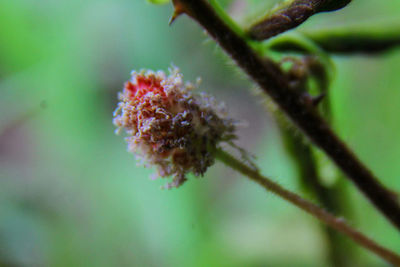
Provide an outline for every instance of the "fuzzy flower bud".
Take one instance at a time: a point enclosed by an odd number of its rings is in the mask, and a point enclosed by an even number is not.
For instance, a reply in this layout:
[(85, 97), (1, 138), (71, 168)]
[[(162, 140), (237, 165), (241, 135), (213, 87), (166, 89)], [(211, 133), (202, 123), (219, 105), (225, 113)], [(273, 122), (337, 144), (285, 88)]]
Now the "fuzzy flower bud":
[(196, 87), (189, 83), (184, 84), (182, 75), (177, 68), (171, 68), (169, 77), (162, 71), (155, 72), (151, 71), (132, 72), (130, 81), (126, 82), (123, 91), (119, 95), (119, 103), (114, 115), (114, 124), (118, 127), (117, 133), (124, 129), (128, 136), (126, 139), (129, 151), (133, 152), (149, 165), (156, 165), (159, 177), (174, 176), (173, 180), (167, 187), (177, 187), (186, 181), (186, 174), (192, 172), (196, 177), (204, 174), (208, 167), (212, 165), (215, 157), (214, 152), (220, 142), (229, 142), (235, 138), (234, 132), (235, 128), (233, 120), (225, 118), (225, 113), (222, 107), (217, 105), (213, 98), (205, 94), (196, 94), (191, 91)]

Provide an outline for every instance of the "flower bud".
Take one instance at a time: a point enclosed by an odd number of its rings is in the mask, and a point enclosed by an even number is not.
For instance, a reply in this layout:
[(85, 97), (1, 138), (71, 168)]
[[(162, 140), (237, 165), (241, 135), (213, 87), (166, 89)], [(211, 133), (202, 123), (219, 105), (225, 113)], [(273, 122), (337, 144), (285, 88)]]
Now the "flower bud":
[(233, 120), (226, 118), (223, 108), (217, 104), (213, 97), (205, 94), (196, 94), (191, 91), (196, 87), (189, 83), (184, 84), (182, 75), (177, 68), (171, 68), (169, 77), (162, 71), (155, 72), (144, 70), (138, 73), (133, 70), (130, 81), (126, 82), (123, 91), (119, 95), (119, 102), (118, 107), (114, 113), (114, 124), (118, 127), (117, 133), (124, 129), (128, 136), (126, 140), (128, 144), (128, 150), (142, 158), (146, 165), (156, 165), (159, 177), (174, 176), (173, 180), (167, 187), (177, 187), (186, 181), (186, 174), (191, 172), (196, 176), (203, 175), (209, 166), (213, 164), (215, 157), (215, 151), (220, 142), (228, 142), (235, 138), (234, 132), (235, 128)]

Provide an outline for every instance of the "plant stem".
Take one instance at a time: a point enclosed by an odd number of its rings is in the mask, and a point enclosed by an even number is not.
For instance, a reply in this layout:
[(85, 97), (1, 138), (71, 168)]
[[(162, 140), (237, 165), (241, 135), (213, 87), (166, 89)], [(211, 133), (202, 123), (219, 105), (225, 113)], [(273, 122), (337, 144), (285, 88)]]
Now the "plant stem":
[[(293, 134), (293, 128), (290, 121), (278, 110), (271, 107), (267, 98), (265, 107), (271, 111), (274, 117), (280, 131), (285, 150), (291, 158), (297, 171), (298, 176), (301, 188), (315, 199), (317, 203), (323, 206), (326, 210), (335, 214), (343, 214), (344, 208), (350, 205), (343, 206), (346, 194), (342, 189), (343, 181), (339, 181), (329, 186), (325, 185), (322, 181), (319, 170), (322, 166), (317, 157), (324, 157), (324, 155), (314, 153), (314, 151), (311, 143), (305, 140), (304, 136)], [(316, 52), (311, 52), (312, 56), (305, 56), (300, 63), (295, 63), (289, 71), (290, 75), (304, 81), (298, 84), (298, 89), (306, 93), (311, 90), (310, 86), (306, 81), (312, 79), (317, 82), (316, 90), (313, 94), (325, 95), (325, 99), (320, 105), (320, 109), (326, 120), (331, 121), (332, 112), (330, 106), (329, 88), (330, 80), (327, 65), (322, 63), (320, 58), (316, 58)], [(338, 267), (353, 266), (352, 259), (354, 258), (351, 244), (345, 242), (345, 237), (338, 232), (326, 225), (321, 224), (321, 229), (327, 242), (328, 259), (331, 264)], [(306, 71), (303, 77), (296, 76), (296, 69), (305, 67)], [(297, 67), (304, 63), (303, 67)], [(339, 175), (335, 170), (335, 176)]]
[(368, 168), (364, 165), (335, 133), (331, 130), (329, 126), (317, 112), (315, 108), (304, 96), (301, 92), (290, 87), (287, 75), (273, 62), (266, 58), (260, 58), (250, 47), (246, 42), (226, 25), (217, 15), (209, 4), (204, 0), (173, 0), (175, 7), (190, 16), (206, 29), (208, 32), (219, 44), (254, 81), (259, 85), (261, 89), (271, 97), (298, 127), (300, 127), (311, 140), (329, 155), (334, 162), (340, 167), (357, 186), (384, 215), (400, 230), (400, 206), (393, 194), (381, 184)]
[(259, 172), (249, 167), (226, 152), (221, 149), (217, 149), (216, 155), (219, 160), (231, 168), (241, 173), (251, 180), (257, 183), (269, 191), (280, 197), (306, 212), (338, 231), (346, 235), (359, 245), (367, 249), (383, 259), (397, 266), (400, 266), (400, 256), (393, 252), (383, 247), (360, 232), (351, 227), (344, 219), (336, 217), (309, 201), (304, 199), (300, 196), (284, 188), (266, 177), (262, 176)]
[[(298, 171), (301, 185), (305, 191), (309, 193), (324, 207), (329, 211), (338, 214), (343, 214), (342, 201), (345, 197), (345, 192), (339, 190), (338, 184), (332, 186), (328, 188), (322, 184), (317, 169), (318, 167), (314, 157), (311, 145), (305, 141), (303, 137), (298, 135), (293, 135), (291, 129), (286, 125), (287, 123), (282, 116), (277, 115), (276, 120), (279, 126), (286, 150), (290, 155), (293, 160)], [(350, 264), (352, 257), (351, 248), (345, 243), (342, 235), (325, 225), (321, 225), (328, 243), (328, 252), (329, 259), (333, 266), (343, 267), (346, 266), (351, 266)]]
[[(303, 53), (305, 49), (304, 43), (304, 38), (308, 39), (325, 52), (333, 54), (350, 55), (364, 54), (371, 55), (382, 53), (400, 46), (400, 25), (396, 24), (392, 25), (389, 24), (385, 29), (374, 27), (340, 27), (332, 29), (313, 30), (297, 32), (297, 36), (302, 36), (303, 40), (297, 40), (294, 38), (287, 38), (287, 35), (284, 35), (268, 42), (268, 48), (281, 52), (298, 52)], [(298, 41), (303, 41), (302, 44)]]
[(332, 29), (325, 29), (322, 31), (314, 31), (304, 32), (303, 34), (315, 42), (315, 43), (326, 51), (331, 53), (344, 54), (355, 54), (359, 53), (368, 54), (374, 54), (384, 52), (390, 49), (400, 46), (400, 26), (397, 22), (397, 25), (389, 25), (385, 28), (370, 27), (366, 28), (352, 28), (352, 27)]
[(248, 34), (252, 39), (260, 41), (264, 40), (296, 27), (304, 22), (313, 15), (320, 12), (333, 11), (341, 8), (347, 5), (352, 0), (294, 0), (292, 3), (255, 24), (248, 29)]

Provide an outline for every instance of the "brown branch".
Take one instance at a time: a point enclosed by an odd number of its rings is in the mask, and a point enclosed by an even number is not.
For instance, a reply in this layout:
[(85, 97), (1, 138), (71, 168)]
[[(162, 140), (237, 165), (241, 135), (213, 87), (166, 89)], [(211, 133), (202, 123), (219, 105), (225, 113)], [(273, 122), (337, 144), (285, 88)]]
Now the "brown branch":
[(333, 11), (342, 8), (348, 4), (352, 0), (295, 0), (286, 7), (261, 20), (249, 28), (248, 34), (252, 39), (261, 41), (269, 38), (296, 27), (304, 22), (313, 15), (322, 12)]
[(257, 183), (269, 191), (280, 197), (306, 212), (338, 231), (344, 234), (360, 245), (396, 266), (400, 266), (400, 256), (378, 244), (374, 241), (352, 227), (342, 218), (338, 218), (314, 204), (298, 195), (288, 190), (266, 177), (264, 177), (257, 171), (247, 166), (229, 154), (220, 149), (216, 151), (218, 159), (228, 166), (244, 175), (251, 180)]
[[(293, 134), (293, 126), (282, 113), (271, 105), (271, 101), (265, 100), (266, 106), (272, 112), (281, 134), (283, 143), (288, 154), (292, 159), (298, 174), (301, 186), (307, 193), (312, 195), (327, 211), (337, 214), (343, 214), (344, 208), (343, 204), (347, 193), (342, 191), (341, 183), (336, 183), (328, 187), (323, 183), (318, 170), (319, 165), (317, 157), (313, 151), (312, 144), (306, 140), (303, 135)], [(293, 64), (288, 71), (289, 76), (298, 89), (306, 94), (310, 90), (307, 80), (314, 79), (317, 83), (317, 93), (319, 97), (311, 97), (314, 105), (320, 105), (319, 109), (324, 115), (327, 121), (331, 121), (331, 114), (330, 101), (329, 97), (319, 104), (322, 96), (325, 96), (329, 88), (329, 80), (327, 71), (324, 67), (323, 63), (319, 61), (317, 57), (313, 56), (305, 56), (300, 59), (289, 57), (283, 58), (279, 63), (290, 62)], [(327, 242), (328, 259), (333, 266), (349, 266), (352, 259), (352, 246), (344, 240), (343, 236), (332, 228), (325, 225), (321, 225), (324, 234)]]
[(329, 155), (334, 162), (340, 167), (357, 186), (370, 200), (396, 227), (400, 229), (400, 207), (390, 191), (383, 186), (371, 172), (335, 134), (330, 128), (328, 124), (319, 116), (314, 106), (305, 100), (301, 92), (292, 89), (288, 83), (287, 77), (277, 65), (269, 59), (261, 58), (249, 47), (247, 43), (226, 25), (217, 15), (209, 4), (203, 0), (173, 0), (174, 4), (179, 7), (180, 11), (185, 13), (190, 16), (206, 29), (208, 32), (219, 44), (236, 62), (280, 107), (289, 117), (292, 121), (300, 127), (311, 140)]

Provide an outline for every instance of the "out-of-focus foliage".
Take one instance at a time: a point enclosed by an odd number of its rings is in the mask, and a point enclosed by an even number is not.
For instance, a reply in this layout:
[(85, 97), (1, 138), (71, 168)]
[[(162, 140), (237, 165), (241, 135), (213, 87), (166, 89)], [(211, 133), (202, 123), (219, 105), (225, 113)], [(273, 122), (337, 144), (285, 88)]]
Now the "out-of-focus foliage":
[(169, 0), (146, 0), (150, 3), (157, 4), (165, 4), (171, 1)]
[[(173, 8), (169, 5), (155, 6), (144, 1), (124, 0), (51, 1), (47, 0), (0, 0), (0, 139), (0, 266), (283, 266), (326, 266), (327, 245), (324, 234), (316, 221), (217, 163), (203, 178), (190, 180), (178, 190), (159, 190), (166, 181), (148, 179), (152, 171), (136, 165), (134, 157), (126, 151), (126, 145), (120, 136), (115, 136), (111, 116), (117, 102), (117, 94), (132, 69), (148, 68), (165, 70), (172, 62), (179, 66), (187, 79), (203, 78), (202, 89), (225, 101), (232, 117), (248, 122), (249, 127), (239, 130), (239, 144), (256, 155), (263, 173), (272, 177), (293, 190), (298, 190), (297, 174), (283, 147), (277, 130), (257, 98), (250, 94), (252, 84), (239, 75), (237, 70), (220, 52), (197, 25), (185, 17), (178, 19), (171, 28), (167, 24)], [(334, 127), (386, 185), (400, 192), (400, 151), (398, 113), (400, 101), (398, 68), (400, 64), (400, 50), (396, 49), (379, 57), (336, 57), (337, 72), (332, 89)], [(375, 25), (399, 18), (400, 2), (392, 0), (366, 0), (356, 1), (339, 12), (315, 16), (301, 27), (310, 29), (340, 25)], [(349, 183), (344, 182), (343, 188), (350, 196), (348, 205), (353, 223), (371, 236), (395, 250), (400, 246), (400, 236)], [(238, 20), (247, 21), (243, 11), (250, 12), (267, 1), (227, 1), (226, 7)], [(381, 261), (359, 249), (354, 249), (351, 255), (359, 266), (385, 266)]]

